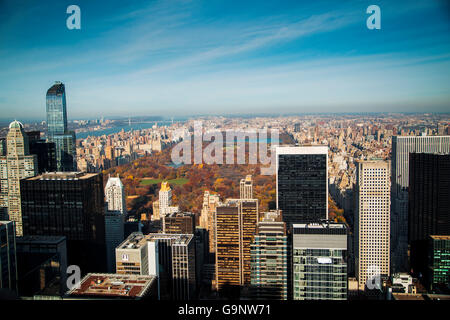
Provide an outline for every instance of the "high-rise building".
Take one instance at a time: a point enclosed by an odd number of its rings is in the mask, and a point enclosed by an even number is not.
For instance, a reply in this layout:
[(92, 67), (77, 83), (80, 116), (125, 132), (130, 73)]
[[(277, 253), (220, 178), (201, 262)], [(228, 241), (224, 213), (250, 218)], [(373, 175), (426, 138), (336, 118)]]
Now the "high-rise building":
[(40, 139), (40, 131), (27, 132), (29, 143), (29, 153), (37, 156), (37, 166), (38, 164), (37, 172), (39, 173), (52, 172), (57, 170), (56, 159), (56, 148), (55, 143), (51, 142), (46, 142), (45, 139)]
[(125, 201), (124, 188), (119, 177), (109, 177), (105, 189), (106, 212), (105, 215), (105, 236), (106, 246), (107, 266), (108, 272), (113, 272), (115, 264), (115, 249), (124, 239), (124, 222), (126, 215), (126, 205)]
[(209, 241), (209, 258), (211, 263), (214, 259), (214, 255), (216, 250), (215, 245), (216, 247), (215, 240), (215, 215), (217, 206), (221, 205), (220, 196), (217, 194), (212, 194), (208, 191), (205, 191), (204, 193), (202, 209), (201, 212), (199, 225), (207, 230), (208, 234)]
[(293, 224), (292, 262), (293, 260), (293, 300), (347, 300), (347, 230), (345, 224), (326, 222), (319, 223), (299, 224)]
[(252, 177), (251, 175), (247, 175), (245, 179), (241, 179), (240, 184), (240, 199), (253, 199), (253, 190)]
[(321, 221), (328, 218), (328, 146), (307, 146), (303, 147), (276, 147), (276, 161), (277, 203), (277, 209), (282, 210), (283, 214), (283, 220), (289, 228), (292, 223), (304, 223)]
[(0, 207), (7, 208), (7, 212), (10, 221), (15, 221), (16, 232), (17, 236), (23, 236), (22, 216), (20, 180), (26, 178), (36, 176), (38, 167), (36, 155), (30, 155), (28, 137), (23, 129), (23, 125), (17, 121), (13, 121), (9, 126), (9, 131), (6, 138), (7, 144), (6, 156), (0, 156)]
[(163, 232), (170, 234), (195, 234), (195, 217), (193, 213), (186, 212), (184, 213), (174, 213), (167, 215), (163, 217)]
[(76, 170), (75, 132), (68, 131), (67, 120), (66, 101), (65, 88), (64, 84), (60, 82), (56, 82), (53, 86), (48, 89), (46, 97), (47, 127), (47, 140), (50, 142), (54, 142), (56, 147), (56, 157), (57, 171), (72, 171)]
[(450, 154), (450, 136), (392, 136), (392, 191), (391, 195), (392, 211), (392, 219), (391, 241), (393, 245), (392, 250), (392, 266), (394, 272), (409, 271), (407, 254), (408, 250), (408, 198), (409, 176), (409, 153), (416, 153), (445, 154)]
[(63, 236), (24, 236), (16, 238), (17, 258), (19, 282), (19, 292), (21, 296), (32, 296), (36, 295), (45, 296), (62, 296), (67, 290), (67, 251), (66, 238)]
[(426, 274), (426, 278), (428, 287), (432, 292), (443, 293), (450, 293), (450, 235), (430, 235), (429, 239), (428, 256), (428, 269)]
[(178, 206), (172, 206), (172, 191), (167, 181), (163, 181), (161, 184), (161, 188), (159, 192), (159, 211), (160, 217), (176, 212), (179, 210)]
[(374, 289), (371, 284), (379, 278), (389, 277), (390, 273), (390, 163), (385, 161), (380, 161), (361, 161), (357, 162), (355, 202), (354, 218), (355, 236), (355, 265), (356, 275), (360, 290), (364, 290), (369, 282), (368, 289)]
[(258, 222), (256, 233), (251, 248), (251, 295), (253, 299), (287, 300), (288, 294), (288, 241), (285, 224), (279, 211), (265, 212), (262, 221)]
[(0, 289), (7, 289), (17, 293), (18, 291), (18, 273), (16, 259), (16, 238), (15, 231), (14, 222), (10, 221), (0, 221)]
[(126, 207), (124, 187), (119, 177), (109, 177), (107, 183), (105, 187), (105, 200), (107, 204), (107, 209), (110, 211), (119, 211), (122, 215), (126, 215)]
[(426, 274), (428, 265), (427, 258), (428, 252), (428, 239), (430, 235), (450, 235), (450, 217), (449, 213), (450, 203), (450, 155), (445, 155), (418, 153), (410, 153), (409, 158), (409, 184), (408, 207), (409, 216), (408, 218), (409, 230), (408, 234), (410, 249), (410, 263), (413, 273), (418, 276)]
[(98, 271), (104, 271), (106, 262), (105, 231), (105, 206), (102, 174), (97, 174), (70, 172), (44, 173), (34, 177), (21, 180), (20, 186), (22, 194), (22, 203), (24, 230), (24, 235), (66, 236), (67, 240), (68, 263), (79, 265), (83, 272)]
[(219, 292), (226, 287), (248, 287), (251, 283), (251, 244), (253, 241), (258, 219), (258, 199), (227, 199), (226, 203), (216, 208), (215, 228), (216, 230), (216, 287)]
[(195, 241), (193, 235), (177, 234), (151, 233), (145, 236), (141, 233), (132, 233), (116, 250), (116, 255), (117, 273), (121, 273), (141, 275), (153, 275), (158, 277), (158, 283), (161, 299), (193, 299), (195, 295), (196, 278), (195, 263)]

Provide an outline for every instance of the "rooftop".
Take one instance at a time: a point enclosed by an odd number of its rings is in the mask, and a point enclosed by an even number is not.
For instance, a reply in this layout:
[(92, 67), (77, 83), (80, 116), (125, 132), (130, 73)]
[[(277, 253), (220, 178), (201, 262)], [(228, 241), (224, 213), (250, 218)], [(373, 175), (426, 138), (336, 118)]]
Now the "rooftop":
[(45, 173), (26, 179), (27, 180), (33, 180), (31, 181), (38, 180), (81, 180), (88, 179), (94, 176), (98, 175), (98, 173), (73, 172), (47, 172), (49, 173)]
[(80, 288), (71, 290), (66, 294), (71, 297), (78, 296), (92, 296), (110, 298), (124, 297), (125, 298), (139, 298), (144, 296), (155, 281), (155, 277), (151, 276), (147, 276), (123, 274), (114, 274), (90, 273), (85, 276), (81, 282)]

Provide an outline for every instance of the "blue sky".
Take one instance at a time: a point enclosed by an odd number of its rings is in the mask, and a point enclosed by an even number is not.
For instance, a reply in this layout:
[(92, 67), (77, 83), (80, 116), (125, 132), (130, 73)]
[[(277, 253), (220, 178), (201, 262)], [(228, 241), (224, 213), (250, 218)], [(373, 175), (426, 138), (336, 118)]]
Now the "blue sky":
[[(46, 1), (0, 0), (0, 118), (45, 118), (45, 92), (57, 79), (66, 83), (68, 115), (71, 119), (107, 115), (165, 115), (169, 116), (203, 114), (335, 112), (450, 112), (450, 8), (447, 1), (240, 1), (126, 1), (70, 0)], [(75, 3), (81, 7), (81, 30), (67, 30), (66, 25), (66, 7)], [(368, 30), (366, 26), (366, 7), (375, 3), (381, 7), (381, 30)]]

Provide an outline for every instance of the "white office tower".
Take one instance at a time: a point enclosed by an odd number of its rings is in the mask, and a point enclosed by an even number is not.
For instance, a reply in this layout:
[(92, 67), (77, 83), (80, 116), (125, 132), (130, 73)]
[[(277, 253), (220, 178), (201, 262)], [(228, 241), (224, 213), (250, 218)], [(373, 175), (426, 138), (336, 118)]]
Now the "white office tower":
[(124, 239), (124, 224), (126, 213), (126, 206), (124, 194), (124, 188), (119, 177), (109, 177), (105, 189), (106, 204), (105, 221), (105, 238), (107, 254), (107, 266), (108, 272), (114, 272), (115, 262), (115, 249)]
[(160, 210), (159, 214), (161, 218), (172, 213), (178, 212), (179, 210), (178, 206), (171, 206), (172, 202), (172, 191), (167, 181), (163, 181), (161, 184), (161, 188), (159, 192), (159, 206)]
[(408, 248), (408, 198), (409, 176), (409, 153), (450, 154), (450, 136), (392, 136), (392, 199), (392, 230), (391, 232), (393, 272), (400, 272), (409, 271), (407, 254)]
[(253, 199), (252, 177), (251, 175), (247, 175), (245, 179), (241, 179), (240, 182), (240, 199)]
[(125, 198), (124, 187), (119, 177), (109, 177), (105, 189), (105, 196), (107, 204), (107, 209), (110, 211), (118, 211), (125, 215), (126, 213), (126, 205)]
[(390, 272), (390, 163), (386, 161), (359, 161), (357, 164), (357, 180), (355, 198), (355, 264), (359, 290), (380, 288), (382, 279), (389, 276)]

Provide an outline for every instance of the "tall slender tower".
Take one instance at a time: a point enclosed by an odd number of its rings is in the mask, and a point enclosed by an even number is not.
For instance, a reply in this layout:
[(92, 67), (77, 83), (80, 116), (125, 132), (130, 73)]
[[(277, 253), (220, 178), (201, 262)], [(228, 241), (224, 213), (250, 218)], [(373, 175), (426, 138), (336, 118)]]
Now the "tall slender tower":
[(287, 300), (288, 294), (288, 241), (285, 224), (282, 220), (281, 212), (277, 211), (265, 212), (262, 221), (258, 222), (257, 229), (254, 240), (251, 246), (251, 273), (252, 295), (255, 299), (266, 299)]
[(215, 248), (215, 232), (216, 234), (215, 225), (215, 217), (216, 209), (220, 204), (221, 206), (220, 197), (218, 194), (211, 194), (207, 189), (204, 193), (203, 204), (201, 212), (200, 221), (200, 227), (204, 228), (208, 231), (209, 243), (209, 258), (213, 260), (216, 249)]
[(36, 155), (29, 155), (29, 146), (27, 134), (23, 131), (23, 125), (17, 121), (13, 121), (9, 126), (9, 131), (7, 137), (7, 151), (6, 156), (0, 157), (0, 178), (1, 182), (0, 195), (0, 207), (6, 207), (9, 216), (9, 220), (15, 221), (16, 235), (23, 236), (22, 221), (21, 194), (20, 187), (20, 180), (26, 178), (35, 176), (37, 173), (37, 159)]
[(46, 97), (47, 127), (47, 140), (50, 142), (54, 142), (56, 147), (56, 151), (57, 171), (76, 171), (75, 132), (68, 131), (67, 122), (66, 99), (64, 83), (56, 82), (52, 87), (48, 89)]
[(253, 241), (258, 219), (258, 199), (227, 199), (226, 203), (216, 208), (216, 216), (215, 220), (216, 234), (216, 286), (219, 291), (228, 286), (237, 288), (238, 287), (247, 286), (251, 284), (251, 244)]
[(390, 275), (390, 163), (385, 161), (361, 161), (357, 163), (356, 203), (355, 211), (355, 251), (356, 273), (359, 289), (364, 290), (366, 286), (371, 290), (377, 287), (376, 279)]
[(247, 175), (245, 179), (241, 179), (240, 184), (240, 199), (253, 199), (252, 177), (251, 175)]
[(105, 235), (107, 262), (107, 270), (112, 273), (115, 265), (115, 249), (124, 239), (124, 224), (126, 213), (126, 207), (124, 191), (124, 187), (119, 177), (109, 177), (105, 189), (106, 212), (105, 215)]

